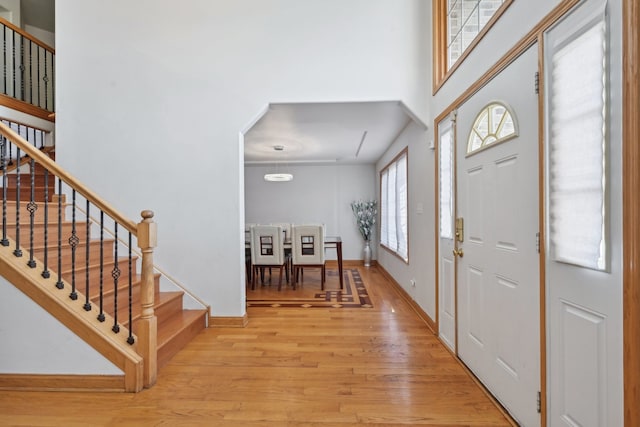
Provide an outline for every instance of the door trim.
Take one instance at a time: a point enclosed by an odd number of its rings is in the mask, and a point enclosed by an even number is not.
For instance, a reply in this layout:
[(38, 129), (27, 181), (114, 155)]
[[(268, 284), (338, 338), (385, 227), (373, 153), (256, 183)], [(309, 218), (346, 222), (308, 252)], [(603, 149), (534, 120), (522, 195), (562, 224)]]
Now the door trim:
[(623, 344), (624, 366), (624, 425), (629, 427), (640, 425), (640, 414), (636, 406), (640, 398), (640, 241), (640, 227), (637, 221), (640, 216), (640, 143), (640, 107), (638, 103), (640, 99), (640, 68), (639, 64), (640, 52), (640, 29), (640, 6), (636, 0), (623, 0), (623, 211)]
[(540, 300), (540, 350), (541, 354), (540, 367), (541, 371), (540, 386), (540, 407), (541, 419), (541, 426), (545, 427), (547, 423), (546, 415), (547, 413), (547, 347), (546, 332), (547, 328), (546, 323), (547, 312), (546, 307), (547, 302), (546, 295), (546, 255), (545, 244), (542, 243), (546, 241), (545, 224), (545, 179), (544, 172), (546, 167), (544, 141), (545, 136), (544, 129), (545, 125), (544, 102), (544, 97), (540, 95), (545, 93), (544, 82), (544, 50), (543, 35), (541, 32), (538, 36), (538, 79), (539, 84), (538, 97), (538, 130), (539, 140), (538, 145), (539, 173), (539, 238), (538, 242), (539, 254)]

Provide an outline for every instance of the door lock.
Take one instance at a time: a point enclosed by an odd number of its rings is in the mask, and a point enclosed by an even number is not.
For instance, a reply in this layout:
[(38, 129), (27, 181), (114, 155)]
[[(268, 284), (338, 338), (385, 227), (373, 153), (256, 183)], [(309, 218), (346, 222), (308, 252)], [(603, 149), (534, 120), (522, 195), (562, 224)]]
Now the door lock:
[(463, 242), (464, 240), (464, 222), (462, 217), (458, 217), (455, 221), (455, 235), (458, 242)]
[(463, 257), (464, 253), (462, 248), (461, 248), (457, 250), (455, 249), (452, 251), (454, 256), (456, 256)]

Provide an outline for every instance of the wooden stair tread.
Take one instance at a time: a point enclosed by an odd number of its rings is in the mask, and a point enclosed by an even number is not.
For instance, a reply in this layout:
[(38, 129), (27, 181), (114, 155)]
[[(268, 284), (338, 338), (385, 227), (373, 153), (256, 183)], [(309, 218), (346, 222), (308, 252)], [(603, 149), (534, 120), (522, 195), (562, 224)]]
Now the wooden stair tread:
[(163, 325), (162, 327), (158, 327), (158, 336), (157, 341), (158, 345), (157, 360), (158, 368), (161, 368), (169, 362), (171, 358), (186, 346), (196, 336), (206, 328), (206, 318), (208, 311), (204, 309), (199, 310), (183, 310), (170, 317)]
[(165, 345), (174, 337), (187, 327), (203, 319), (202, 328), (203, 330), (205, 326), (204, 319), (205, 309), (201, 309), (189, 310), (185, 309), (172, 315), (164, 324), (165, 327), (161, 328), (158, 332), (158, 347), (159, 349)]
[[(157, 290), (158, 286), (156, 282), (156, 292), (154, 296), (154, 311), (158, 319), (158, 329), (162, 329), (163, 319), (159, 316), (166, 315), (166, 309), (164, 312), (162, 308), (172, 303), (178, 300), (179, 310), (182, 310), (182, 298), (185, 292), (179, 291), (161, 292)], [(136, 328), (136, 322), (141, 318), (141, 306), (134, 303), (132, 319), (134, 326), (134, 331)], [(123, 314), (127, 312), (128, 308), (127, 304), (122, 304), (118, 310)], [(133, 299), (139, 302), (139, 296)], [(123, 324), (128, 327), (128, 321)], [(169, 313), (172, 315), (175, 313)]]
[(155, 307), (165, 304), (170, 301), (171, 301), (176, 298), (181, 298), (184, 294), (184, 292), (180, 291), (162, 291), (155, 295)]

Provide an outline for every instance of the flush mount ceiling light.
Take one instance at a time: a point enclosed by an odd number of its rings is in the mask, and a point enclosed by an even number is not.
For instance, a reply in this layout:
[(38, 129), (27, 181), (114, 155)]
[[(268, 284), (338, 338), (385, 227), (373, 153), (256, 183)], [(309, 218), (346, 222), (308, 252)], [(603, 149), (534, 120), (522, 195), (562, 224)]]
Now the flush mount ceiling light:
[[(289, 173), (278, 172), (278, 164), (276, 161), (275, 168), (275, 173), (268, 173), (264, 175), (264, 180), (271, 182), (287, 182), (293, 180), (293, 175)], [(279, 152), (284, 151), (284, 145), (276, 145), (272, 147), (274, 150)]]
[(292, 181), (293, 179), (293, 175), (288, 173), (269, 173), (264, 175), (264, 179), (265, 181), (276, 182), (283, 182)]

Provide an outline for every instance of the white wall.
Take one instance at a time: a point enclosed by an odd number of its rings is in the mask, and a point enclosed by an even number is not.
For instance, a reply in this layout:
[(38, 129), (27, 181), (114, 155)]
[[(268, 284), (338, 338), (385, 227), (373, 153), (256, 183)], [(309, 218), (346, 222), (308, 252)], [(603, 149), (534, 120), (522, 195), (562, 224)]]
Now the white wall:
[(44, 30), (34, 26), (29, 25), (25, 25), (24, 28), (29, 34), (31, 34), (41, 41), (45, 43), (49, 46), (55, 48), (55, 34), (51, 32)]
[[(0, 347), (0, 373), (25, 373), (44, 374), (53, 372), (61, 374), (91, 374), (98, 372), (107, 375), (123, 375), (120, 370), (91, 347), (61, 324), (57, 320), (0, 276), (0, 336), (3, 343)], [(73, 352), (68, 350), (73, 347)]]
[[(432, 132), (411, 123), (402, 133), (377, 163), (376, 168), (377, 187), (379, 192), (379, 172), (406, 147), (408, 147), (408, 206), (409, 262), (406, 263), (394, 254), (382, 247), (378, 247), (378, 262), (403, 288), (421, 307), (435, 321), (435, 282), (434, 191), (434, 151), (429, 148), (429, 143), (432, 138)], [(415, 288), (410, 285), (410, 280), (415, 280)]]
[[(212, 315), (238, 317), (245, 314), (244, 251), (244, 181), (243, 144), (238, 135), (261, 107), (271, 102), (342, 102), (399, 99), (425, 123), (429, 116), (429, 84), (430, 4), (421, 0), (329, 0), (301, 2), (297, 0), (191, 0), (187, 7), (178, 8), (170, 0), (113, 0), (107, 9), (100, 0), (56, 1), (57, 161), (125, 214), (137, 221), (142, 209), (153, 209), (159, 229), (159, 245), (155, 254), (155, 262), (212, 306)], [(338, 172), (356, 180), (354, 185), (341, 186), (341, 193), (335, 196), (331, 225), (347, 239), (355, 240), (347, 222), (350, 198), (364, 189), (359, 172), (341, 168)], [(37, 343), (40, 336), (27, 317), (22, 319)], [(29, 303), (19, 298), (11, 298), (18, 310)], [(110, 371), (95, 362), (96, 374)], [(79, 346), (69, 343), (67, 349), (70, 353)], [(355, 257), (350, 246), (345, 257)], [(33, 352), (46, 353), (46, 346)]]
[(21, 27), (21, 0), (0, 0), (0, 16), (7, 20), (18, 27)]
[[(301, 165), (286, 167), (286, 171), (294, 174), (294, 180), (290, 182), (267, 182), (263, 180), (264, 173), (273, 172), (273, 167), (263, 166), (245, 166), (245, 221), (249, 223), (289, 222), (298, 224), (311, 222), (325, 223), (327, 235), (340, 235), (343, 241), (343, 260), (362, 260), (363, 240), (358, 230), (350, 205), (352, 201), (362, 199), (377, 199), (375, 183), (375, 165)], [(334, 251), (327, 251), (327, 259), (335, 259)]]
[(134, 219), (142, 209), (154, 209), (159, 228), (159, 243), (155, 261), (212, 305), (213, 316), (240, 316), (245, 312), (242, 247), (243, 243), (240, 176), (243, 172), (243, 153), (237, 134), (264, 104), (280, 101), (337, 101), (401, 99), (416, 112), (426, 116), (427, 104), (423, 81), (416, 72), (426, 62), (418, 50), (429, 27), (421, 19), (428, 8), (422, 1), (340, 0), (301, 3), (295, 0), (191, 1), (188, 8), (175, 8), (175, 2), (150, 0), (134, 2), (118, 0), (107, 9), (97, 0), (78, 2), (63, 0), (56, 3), (58, 103), (57, 110), (57, 161)]

